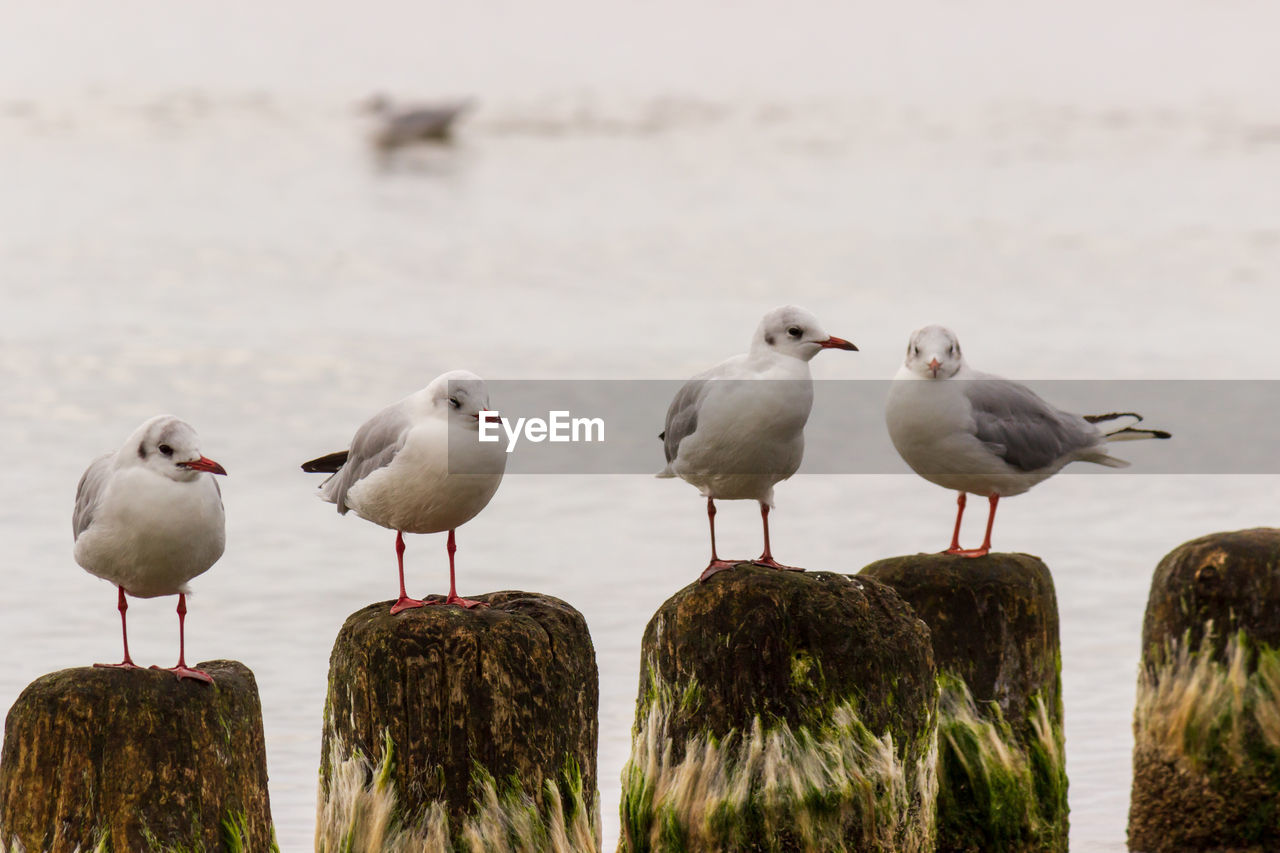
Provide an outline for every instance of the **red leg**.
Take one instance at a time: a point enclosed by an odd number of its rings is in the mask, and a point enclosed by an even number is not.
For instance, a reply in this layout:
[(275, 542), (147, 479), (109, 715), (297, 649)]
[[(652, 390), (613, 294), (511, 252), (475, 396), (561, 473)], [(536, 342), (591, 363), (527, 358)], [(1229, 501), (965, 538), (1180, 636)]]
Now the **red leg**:
[(94, 664), (95, 667), (108, 668), (135, 669), (139, 668), (132, 660), (128, 648), (126, 614), (128, 607), (123, 587), (118, 587), (118, 609), (121, 617), (124, 654), (122, 662), (118, 664)]
[(966, 506), (966, 493), (961, 491), (957, 499), (958, 508), (953, 536), (949, 547), (944, 553), (958, 554), (963, 550), (959, 543), (959, 537), (962, 517)]
[(977, 549), (962, 550), (955, 552), (964, 557), (974, 558), (984, 556), (990, 552), (991, 546), (991, 535), (997, 506), (999, 499), (999, 494), (993, 494), (988, 497), (989, 503), (989, 512), (984, 539), (982, 545)]
[(711, 559), (708, 565), (699, 578), (699, 582), (704, 582), (719, 572), (733, 567), (737, 563), (718, 558), (716, 547), (714, 519), (717, 512), (712, 497), (707, 497), (707, 511), (709, 522), (711, 542)]
[(770, 509), (768, 505), (762, 502), (760, 504), (763, 528), (764, 542), (764, 550), (760, 558), (751, 562), (756, 565), (789, 571), (804, 571), (804, 569), (780, 564), (772, 557), (771, 551), (768, 520)]
[[(185, 663), (185, 617), (187, 610), (185, 603), (185, 594), (180, 593), (177, 609), (180, 633), (180, 653), (177, 665), (166, 670), (175, 674), (180, 681), (184, 677), (209, 683), (213, 683), (213, 679), (205, 672), (187, 667)], [(152, 669), (161, 669), (157, 665)]]
[(404, 610), (424, 606), (422, 601), (408, 597), (406, 591), (404, 578), (403, 557), (405, 546), (402, 531), (397, 531), (397, 535), (395, 548), (397, 556), (400, 590), (398, 599), (391, 608), (390, 613), (394, 615)]
[(449, 557), (450, 571), (450, 590), (447, 597), (443, 600), (427, 600), (421, 604), (432, 605), (438, 604), (445, 605), (454, 605), (464, 608), (469, 609), (481, 606), (490, 606), (485, 602), (467, 599), (458, 596), (456, 591), (455, 570), (455, 555), (456, 549), (455, 532), (452, 528), (449, 532), (446, 546)]
[(991, 538), (994, 520), (999, 499), (999, 494), (993, 494), (989, 496), (989, 514), (986, 527), (984, 539), (980, 549), (982, 555), (989, 553), (991, 546)]

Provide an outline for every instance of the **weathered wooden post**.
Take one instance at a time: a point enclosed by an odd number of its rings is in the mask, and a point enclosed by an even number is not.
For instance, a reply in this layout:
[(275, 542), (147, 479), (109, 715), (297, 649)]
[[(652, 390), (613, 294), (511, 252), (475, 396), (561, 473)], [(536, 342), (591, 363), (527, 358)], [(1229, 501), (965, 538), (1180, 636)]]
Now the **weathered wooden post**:
[(941, 688), (938, 713), (939, 773), (937, 845), (938, 851), (1003, 851), (1066, 851), (1068, 839), (1067, 777), (1065, 773), (1058, 617), (1055, 590), (1048, 568), (1033, 555), (994, 553), (977, 559), (945, 554), (920, 554), (882, 560), (865, 567), (857, 577), (873, 578), (892, 587), (929, 626)]
[(126, 851), (152, 850), (263, 851), (275, 849), (267, 788), (267, 772), (260, 702), (253, 674), (239, 662), (220, 660), (197, 664), (215, 679), (212, 685), (177, 678), (167, 671), (109, 669), (88, 667), (63, 670), (39, 678), (23, 691), (8, 714), (0, 770), (0, 848), (7, 850), (16, 840), (25, 850), (64, 853), (95, 850)]
[(430, 606), (390, 615), (390, 601), (367, 606), (347, 618), (332, 651), (323, 732), (317, 850), (597, 851), (600, 845), (596, 777), (598, 678), (593, 645), (582, 615), (563, 601), (535, 593), (507, 591), (478, 596), (490, 606), (467, 610), (450, 606)]
[(927, 629), (892, 590), (878, 582), (822, 572), (786, 572), (743, 564), (680, 590), (651, 619), (643, 637), (641, 678), (631, 758), (623, 774), (620, 851), (927, 851), (933, 849), (936, 687)]
[(1181, 545), (1162, 559), (1155, 571), (1145, 617), (1134, 726), (1134, 772), (1129, 819), (1129, 847), (1145, 853), (1172, 851), (1255, 851), (1280, 849), (1280, 529), (1261, 528), (1206, 536)]

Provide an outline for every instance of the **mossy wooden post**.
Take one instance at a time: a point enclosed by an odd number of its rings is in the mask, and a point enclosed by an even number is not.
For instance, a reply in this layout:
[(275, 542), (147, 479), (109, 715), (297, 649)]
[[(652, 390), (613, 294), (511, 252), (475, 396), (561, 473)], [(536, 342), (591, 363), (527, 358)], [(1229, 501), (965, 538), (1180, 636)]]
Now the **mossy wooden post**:
[(870, 577), (892, 586), (929, 626), (941, 687), (938, 724), (939, 742), (938, 850), (971, 853), (982, 851), (1067, 851), (1068, 838), (1067, 782), (1063, 748), (1063, 707), (1061, 699), (1059, 626), (1055, 590), (1049, 570), (1038, 558), (1024, 554), (993, 553), (977, 559), (945, 554), (920, 554), (882, 560), (865, 567), (857, 577)]
[(63, 670), (39, 678), (22, 692), (7, 716), (0, 775), (0, 850), (17, 841), (28, 851), (111, 850), (117, 853), (175, 849), (256, 853), (274, 849), (261, 710), (255, 678), (242, 663), (218, 660), (196, 665), (214, 678), (213, 685), (179, 679), (167, 671), (109, 669), (88, 667)]
[(1183, 544), (1163, 558), (1154, 572), (1144, 623), (1135, 720), (1134, 772), (1129, 819), (1129, 845), (1135, 852), (1280, 850), (1280, 529), (1261, 528), (1206, 536)]
[(645, 853), (652, 851), (928, 851), (933, 849), (936, 687), (927, 628), (892, 590), (877, 582), (823, 572), (786, 572), (743, 564), (680, 590), (650, 619), (642, 642), (642, 669), (631, 757), (623, 775), (620, 852)]
[(562, 600), (534, 593), (506, 591), (477, 597), (490, 606), (470, 610), (436, 605), (390, 615), (390, 600), (353, 612), (340, 630), (332, 652), (324, 716), (317, 850), (542, 851), (594, 851), (599, 849), (596, 761), (598, 729), (598, 676), (593, 645), (582, 615)]

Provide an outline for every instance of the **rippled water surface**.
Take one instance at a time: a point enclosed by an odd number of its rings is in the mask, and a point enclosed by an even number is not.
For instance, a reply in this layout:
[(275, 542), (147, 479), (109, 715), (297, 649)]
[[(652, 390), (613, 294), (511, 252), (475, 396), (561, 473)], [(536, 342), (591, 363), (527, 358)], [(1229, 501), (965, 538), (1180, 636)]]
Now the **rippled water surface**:
[[(464, 366), (490, 378), (680, 378), (744, 348), (761, 313), (785, 301), (807, 306), (861, 353), (823, 353), (812, 365), (819, 378), (891, 377), (911, 329), (935, 321), (955, 327), (974, 366), (1026, 378), (1274, 378), (1280, 235), (1280, 97), (1268, 37), (1280, 20), (1262, 4), (1073, 4), (1070, 15), (997, 2), (880, 7), (840, 4), (599, 6), (561, 0), (548, 4), (223, 6), (155, 14), (57, 2), (15, 13), (22, 37), (0, 59), (0, 447), (0, 540), (5, 544), (0, 707), (43, 672), (118, 656), (115, 592), (72, 562), (70, 512), (80, 471), (152, 413), (172, 410), (197, 426), (208, 454), (227, 466), (228, 551), (194, 586), (187, 628), (191, 658), (240, 658), (257, 673), (264, 706), (273, 811), (284, 850), (310, 848), (327, 655), (340, 623), (358, 604), (394, 593), (393, 535), (317, 501), (298, 462), (344, 445), (363, 418), (446, 369)], [(1123, 849), (1138, 631), (1152, 567), (1177, 543), (1209, 531), (1277, 523), (1280, 505), (1273, 476), (1141, 476), (1143, 458), (1178, 452), (1177, 441), (1123, 450), (1136, 466), (1120, 476), (1060, 477), (1001, 507), (996, 546), (1040, 554), (1054, 571), (1061, 609), (1073, 849)], [(600, 781), (607, 848), (612, 846), (646, 616), (704, 565), (706, 520), (691, 486), (639, 476), (509, 476), (489, 509), (458, 533), (462, 593), (522, 587), (564, 597), (585, 613), (601, 671)], [(778, 487), (774, 548), (789, 563), (850, 572), (881, 556), (941, 547), (949, 533), (952, 495), (908, 475), (800, 476)], [(455, 144), (379, 163), (369, 155), (356, 102), (378, 85), (409, 94), (475, 94), (480, 105)], [(175, 652), (173, 600), (157, 598), (130, 608), (134, 657), (168, 665)], [(410, 537), (407, 559), (412, 593), (444, 588), (444, 536)], [(723, 551), (746, 554), (759, 548), (756, 511), (739, 502), (719, 513)], [(981, 536), (977, 512), (965, 538)]]

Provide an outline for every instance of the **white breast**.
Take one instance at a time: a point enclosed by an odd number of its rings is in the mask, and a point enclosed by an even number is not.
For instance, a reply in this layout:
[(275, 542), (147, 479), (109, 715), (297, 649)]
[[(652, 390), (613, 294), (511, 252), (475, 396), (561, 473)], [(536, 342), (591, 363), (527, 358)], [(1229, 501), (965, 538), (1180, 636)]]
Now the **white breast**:
[(362, 517), (387, 528), (412, 533), (431, 533), (454, 529), (474, 517), (488, 504), (500, 484), (505, 467), (506, 454), (501, 443), (479, 443), (475, 432), (457, 428), (451, 448), (447, 420), (433, 418), (421, 422), (409, 432), (404, 446), (387, 466), (371, 473), (353, 486), (347, 494), (347, 503)]
[(749, 379), (729, 378), (716, 380), (700, 405), (696, 430), (681, 442), (671, 469), (710, 497), (721, 499), (756, 499), (772, 505), (772, 486), (796, 473), (803, 459), (804, 440), (803, 431), (812, 407), (813, 391), (806, 364), (795, 359), (778, 359), (778, 363), (750, 375)]
[(1053, 472), (1025, 472), (1010, 465), (978, 439), (971, 406), (964, 394), (963, 380), (922, 380), (905, 370), (892, 383), (886, 407), (886, 422), (891, 440), (900, 456), (921, 477), (945, 488), (986, 496), (993, 494), (1008, 496), (1023, 493)]
[(177, 482), (140, 467), (114, 470), (94, 511), (92, 523), (76, 539), (75, 560), (87, 571), (125, 588), (128, 593), (143, 598), (187, 592), (186, 582), (208, 570), (222, 555), (225, 543), (225, 515), (213, 476), (206, 473), (191, 481)]

